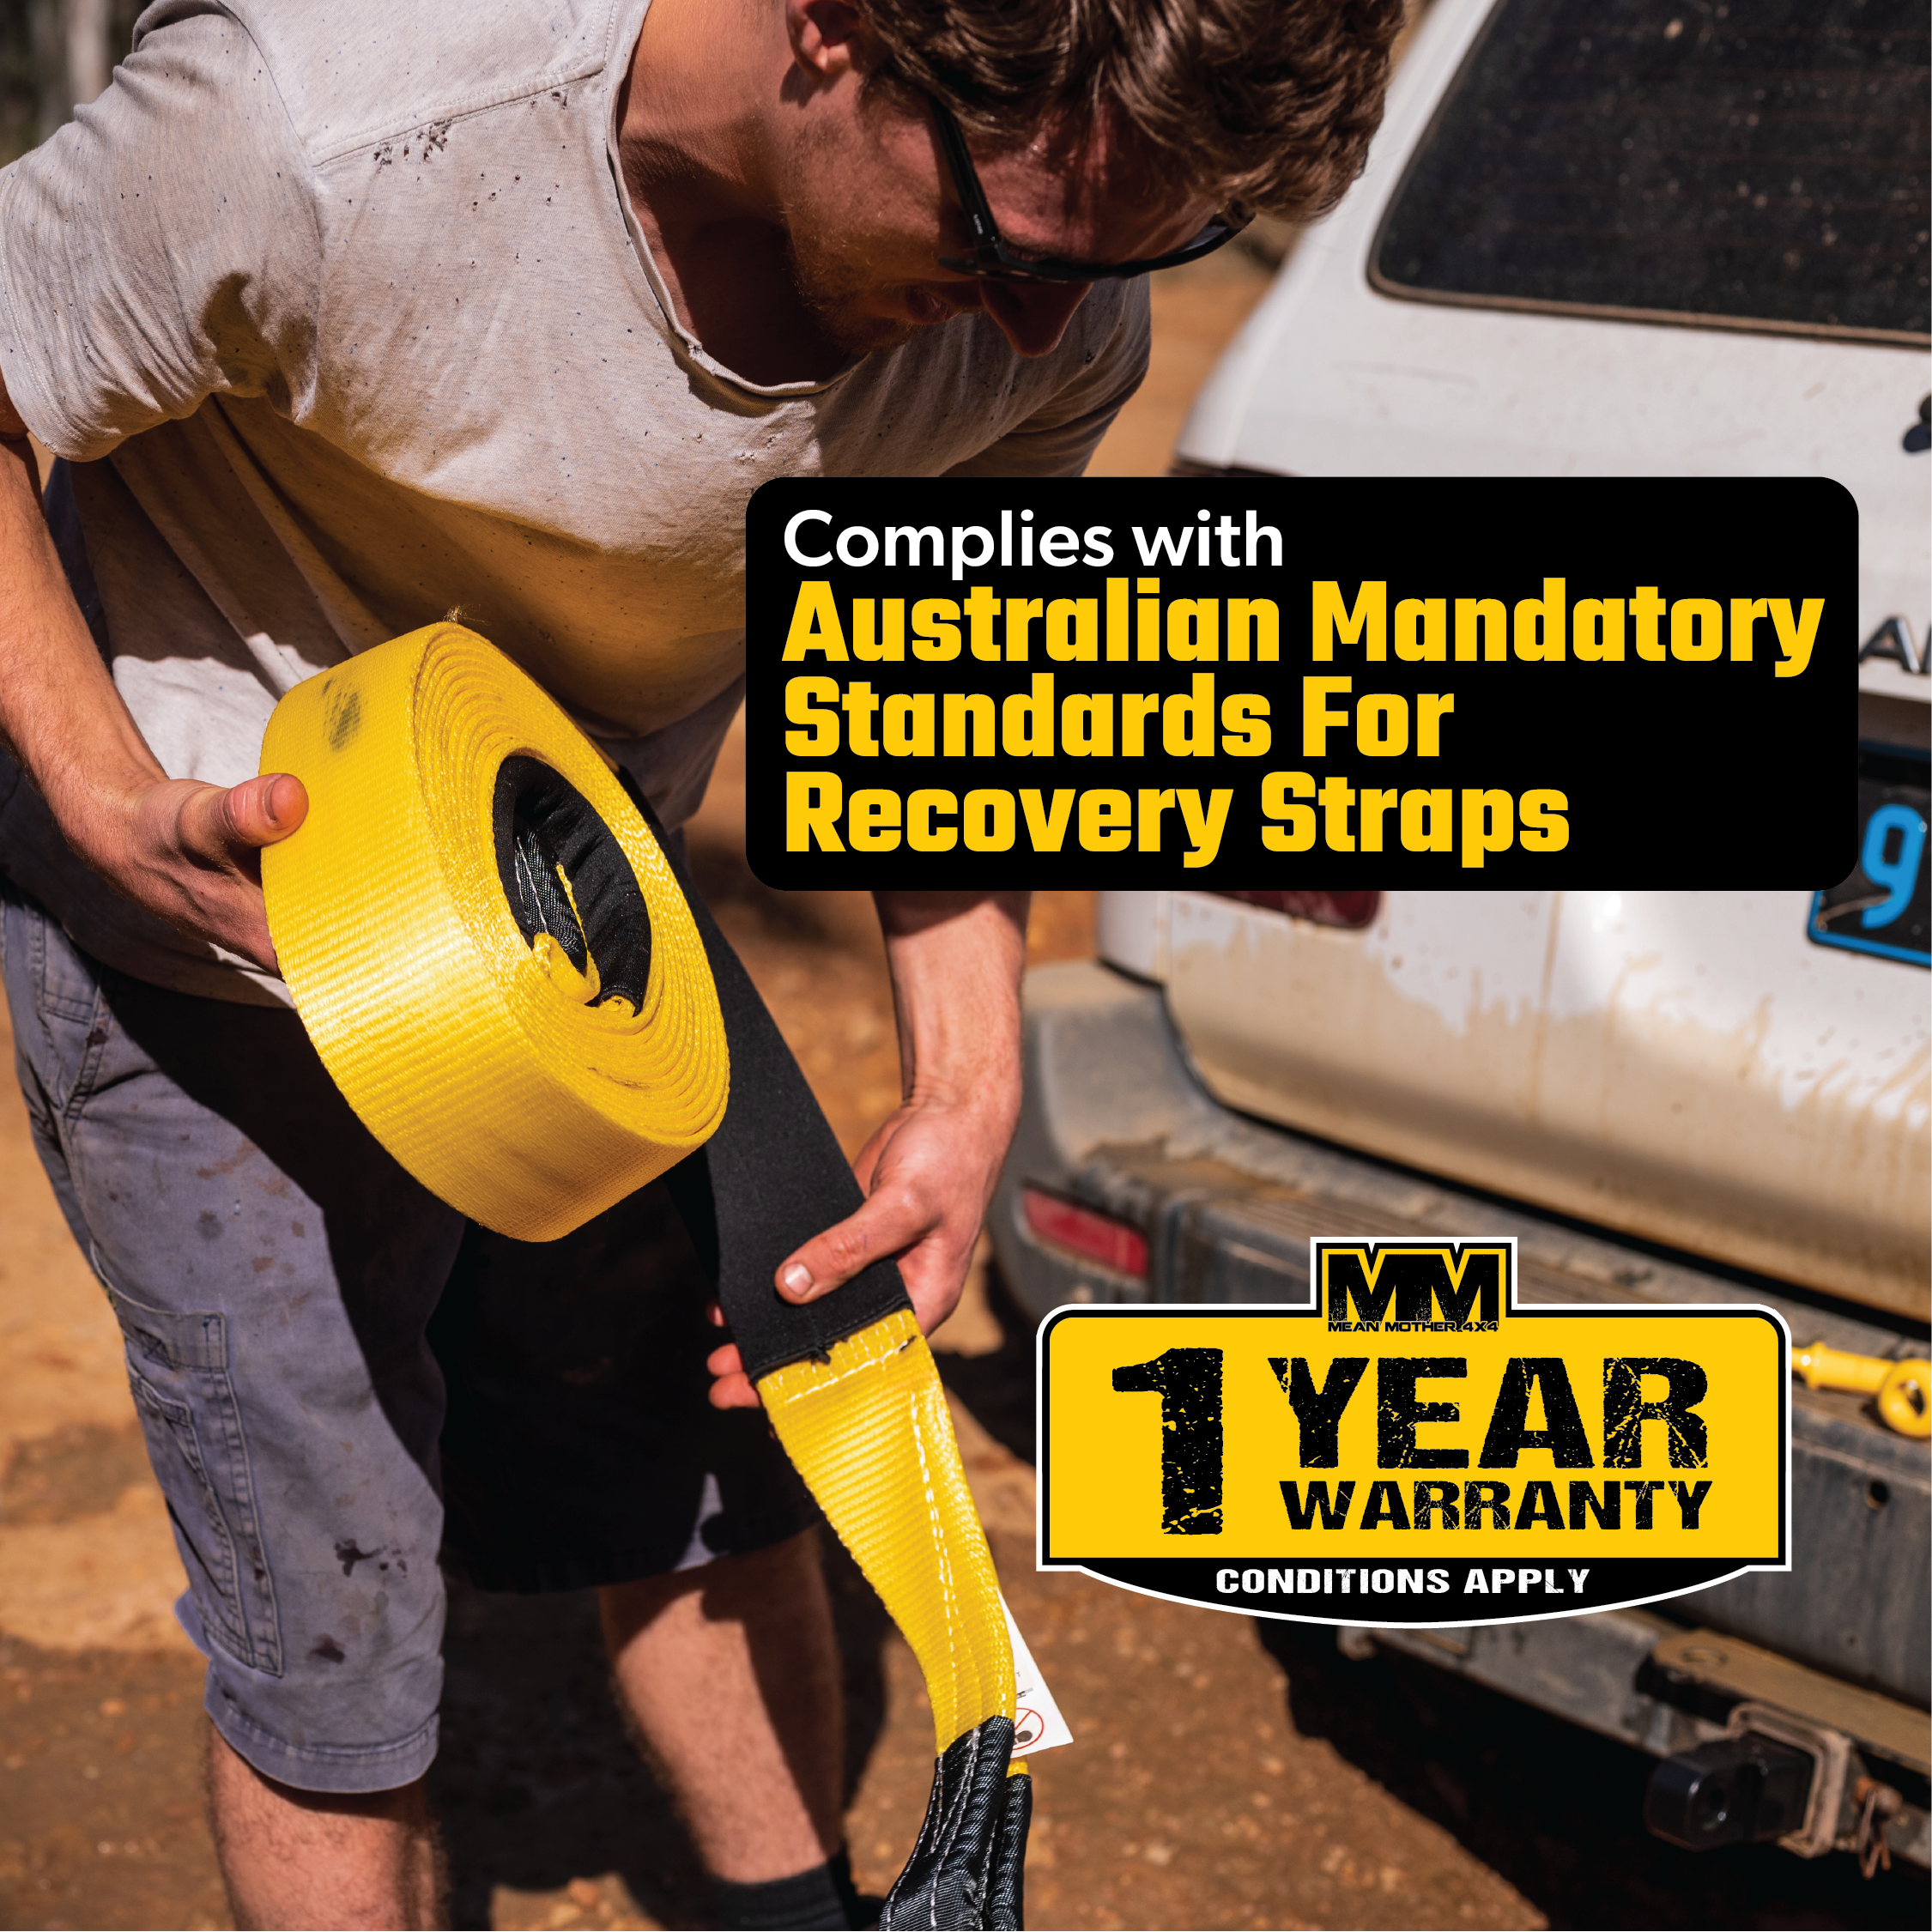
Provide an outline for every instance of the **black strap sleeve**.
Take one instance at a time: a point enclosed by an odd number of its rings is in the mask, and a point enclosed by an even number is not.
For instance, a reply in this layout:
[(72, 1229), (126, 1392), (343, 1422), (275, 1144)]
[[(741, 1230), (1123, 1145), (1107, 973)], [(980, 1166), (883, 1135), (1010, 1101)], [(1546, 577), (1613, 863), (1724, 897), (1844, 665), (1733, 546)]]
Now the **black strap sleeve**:
[(673, 1169), (666, 1179), (700, 1257), (710, 1271), (747, 1373), (754, 1381), (778, 1366), (827, 1352), (832, 1344), (910, 1305), (896, 1264), (876, 1262), (838, 1290), (802, 1307), (782, 1300), (774, 1287), (777, 1268), (798, 1245), (858, 1209), (864, 1198), (836, 1138), (768, 1009), (692, 881), (681, 839), (668, 839), (648, 803), (626, 782), (665, 851), (703, 939), (722, 1008), (730, 1057), (730, 1092), (724, 1121), (706, 1145)]

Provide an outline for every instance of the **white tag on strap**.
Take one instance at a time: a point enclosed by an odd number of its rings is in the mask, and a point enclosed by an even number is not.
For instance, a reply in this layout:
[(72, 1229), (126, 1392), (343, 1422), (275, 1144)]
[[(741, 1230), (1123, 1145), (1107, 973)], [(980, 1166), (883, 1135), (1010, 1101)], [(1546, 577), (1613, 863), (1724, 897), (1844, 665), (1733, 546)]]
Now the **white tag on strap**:
[(1014, 1756), (1031, 1756), (1041, 1751), (1071, 1743), (1073, 1737), (1027, 1645), (1002, 1594), (1002, 1600), (1013, 1652), (1015, 1675), (1016, 1726)]

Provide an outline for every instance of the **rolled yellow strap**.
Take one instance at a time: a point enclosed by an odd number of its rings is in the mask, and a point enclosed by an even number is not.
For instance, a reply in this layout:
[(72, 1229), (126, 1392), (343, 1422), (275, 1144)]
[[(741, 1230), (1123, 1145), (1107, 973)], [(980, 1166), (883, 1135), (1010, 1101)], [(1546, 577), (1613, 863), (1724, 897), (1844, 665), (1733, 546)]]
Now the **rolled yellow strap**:
[[(403, 1166), (438, 1196), (485, 1226), (523, 1240), (555, 1239), (650, 1182), (706, 1141), (724, 1115), (730, 1080), (725, 1030), (701, 940), (663, 852), (617, 778), (563, 711), (494, 647), (463, 627), (444, 622), (392, 640), (296, 687), (276, 707), (264, 739), (262, 770), (294, 772), (308, 789), (309, 817), (294, 835), (262, 852), (269, 924), (283, 975), (318, 1054), (359, 1117)], [(604, 997), (596, 960), (579, 972), (548, 934), (527, 939), (513, 916), (499, 869), (495, 795), (505, 761), (519, 757), (555, 771), (595, 809), (627, 859), (649, 913), (649, 972), (639, 1001)]]

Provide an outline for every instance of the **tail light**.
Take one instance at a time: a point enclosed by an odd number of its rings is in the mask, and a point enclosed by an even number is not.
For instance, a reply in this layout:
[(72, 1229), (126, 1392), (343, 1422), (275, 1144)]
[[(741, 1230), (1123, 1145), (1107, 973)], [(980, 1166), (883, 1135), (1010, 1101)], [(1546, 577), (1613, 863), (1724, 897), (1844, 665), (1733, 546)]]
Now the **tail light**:
[(1022, 1210), (1028, 1231), (1040, 1242), (1124, 1275), (1145, 1281), (1148, 1269), (1148, 1245), (1144, 1233), (1130, 1224), (1028, 1185), (1022, 1188)]
[(1319, 924), (1357, 930), (1374, 922), (1382, 896), (1378, 891), (1354, 892), (1290, 891), (1224, 892), (1214, 895), (1263, 907)]

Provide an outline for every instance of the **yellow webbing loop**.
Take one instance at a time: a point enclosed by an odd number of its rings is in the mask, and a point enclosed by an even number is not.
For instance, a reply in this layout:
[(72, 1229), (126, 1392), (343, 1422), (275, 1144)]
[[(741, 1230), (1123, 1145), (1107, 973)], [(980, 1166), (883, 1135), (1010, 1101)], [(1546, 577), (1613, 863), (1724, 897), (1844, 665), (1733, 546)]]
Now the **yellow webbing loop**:
[[(263, 892), (281, 967), (311, 1039), (336, 1084), (376, 1138), (428, 1189), (485, 1226), (524, 1240), (556, 1239), (655, 1178), (707, 1139), (724, 1116), (729, 1085), (725, 1030), (701, 940), (663, 853), (615, 777), (562, 709), (490, 644), (462, 627), (445, 622), (389, 642), (294, 688), (276, 708), (264, 740), (262, 770), (295, 773), (309, 791), (309, 817), (295, 834), (263, 851)], [(597, 810), (630, 862), (651, 919), (651, 958), (641, 1008), (615, 998), (596, 1006), (597, 970), (580, 975), (547, 934), (526, 942), (509, 907), (498, 869), (493, 815), (495, 781), (505, 758), (536, 758), (566, 777)]]
[(990, 1554), (966, 1481), (936, 1367), (911, 1314), (901, 1310), (833, 1347), (828, 1362), (802, 1361), (772, 1372), (758, 1388), (782, 1444), (912, 1649), (928, 1685), (938, 1753), (989, 1717), (1015, 1715), (1014, 1663)]

